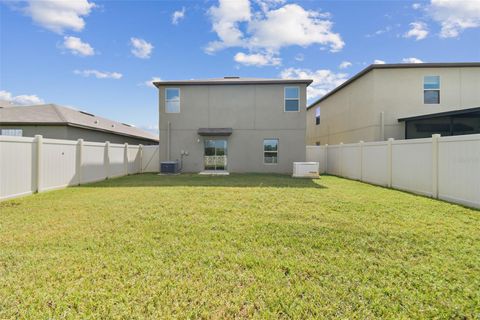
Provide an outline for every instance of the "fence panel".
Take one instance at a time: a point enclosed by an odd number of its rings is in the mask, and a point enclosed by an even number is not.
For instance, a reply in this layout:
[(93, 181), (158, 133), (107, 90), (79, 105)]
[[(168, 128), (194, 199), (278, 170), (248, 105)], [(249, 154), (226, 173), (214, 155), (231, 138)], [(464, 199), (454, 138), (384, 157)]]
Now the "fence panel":
[(399, 189), (425, 195), (432, 196), (433, 187), (432, 182), (432, 165), (433, 161), (432, 152), (432, 138), (425, 139), (401, 140), (392, 142), (392, 188)]
[(106, 168), (105, 164), (106, 154), (105, 156), (106, 150), (105, 143), (85, 142), (83, 146), (82, 155), (81, 178), (81, 183), (86, 183), (93, 182), (106, 179)]
[(77, 142), (75, 141), (48, 139), (43, 139), (43, 143), (41, 157), (41, 174), (42, 178), (41, 185), (41, 190), (47, 190), (56, 189), (79, 183), (77, 172)]
[(40, 135), (36, 138), (0, 136), (0, 200), (38, 192), (44, 191), (103, 180), (109, 177), (116, 177), (143, 172), (159, 172), (159, 145), (146, 146), (129, 145), (125, 153), (125, 144), (116, 144), (52, 139), (43, 139)]
[(125, 146), (122, 144), (110, 144), (109, 151), (109, 177), (117, 177), (125, 175), (125, 166), (124, 161)]
[(37, 181), (36, 182), (37, 172), (36, 164), (37, 162), (37, 145), (33, 138), (0, 136), (0, 199), (5, 199), (23, 195), (30, 194), (36, 191)]
[[(412, 192), (440, 199), (473, 207), (480, 208), (480, 134), (462, 136), (442, 137), (435, 135), (431, 138), (422, 139), (398, 140), (352, 144), (345, 144), (324, 146), (306, 146), (307, 161), (316, 161), (322, 164), (327, 159), (327, 173), (353, 179), (357, 179), (374, 184)], [(325, 153), (320, 152), (322, 147)]]
[(341, 164), (340, 160), (341, 152), (340, 145), (334, 145), (330, 146), (330, 145), (326, 147), (327, 151), (327, 173), (329, 174), (341, 176)]
[(388, 186), (389, 179), (388, 160), (388, 142), (367, 142), (369, 143), (364, 143), (362, 155), (362, 166), (363, 180), (370, 183), (384, 186)]
[(128, 146), (128, 150), (127, 154), (128, 158), (128, 174), (132, 174), (139, 173), (141, 164), (140, 161), (140, 157), (139, 146)]
[(150, 146), (143, 146), (142, 159), (142, 172), (159, 172), (159, 149), (158, 145), (152, 145)]
[(355, 180), (361, 180), (361, 172), (362, 168), (361, 166), (362, 162), (361, 157), (361, 148), (360, 144), (345, 144), (342, 146), (341, 163), (341, 170), (342, 176)]
[(438, 195), (440, 199), (480, 208), (480, 134), (475, 135), (444, 137), (439, 138), (438, 155)]

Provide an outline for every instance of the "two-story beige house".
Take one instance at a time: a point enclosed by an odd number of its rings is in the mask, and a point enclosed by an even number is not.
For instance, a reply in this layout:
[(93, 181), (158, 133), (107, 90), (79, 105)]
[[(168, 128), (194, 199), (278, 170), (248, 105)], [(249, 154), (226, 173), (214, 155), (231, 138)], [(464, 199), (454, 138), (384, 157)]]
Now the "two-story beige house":
[(203, 80), (162, 81), (154, 82), (159, 91), (160, 161), (181, 161), (183, 172), (225, 173), (230, 172), (257, 172), (292, 173), (292, 162), (305, 160), (306, 114), (306, 88), (313, 80), (292, 80), (225, 77), (226, 78)]
[(323, 144), (354, 143), (360, 141), (380, 141), (390, 138), (405, 139), (431, 137), (432, 134), (454, 135), (480, 133), (480, 63), (422, 63), (420, 64), (377, 64), (371, 65), (309, 106), (307, 110), (307, 144)]

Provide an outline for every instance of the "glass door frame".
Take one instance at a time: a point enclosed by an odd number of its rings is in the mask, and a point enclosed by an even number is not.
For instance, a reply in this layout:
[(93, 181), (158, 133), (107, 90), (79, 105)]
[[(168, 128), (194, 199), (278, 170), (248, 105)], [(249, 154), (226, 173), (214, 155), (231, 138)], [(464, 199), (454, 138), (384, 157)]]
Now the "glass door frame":
[[(224, 138), (206, 138), (203, 143), (204, 157), (204, 170), (217, 171), (226, 171), (228, 163), (228, 140)], [(209, 142), (213, 142), (213, 146), (208, 147), (214, 149), (214, 155), (207, 155), (207, 145)], [(223, 163), (219, 165), (219, 157), (223, 157)], [(217, 154), (218, 150), (223, 150), (223, 154)], [(223, 147), (219, 146), (219, 142), (223, 142)], [(208, 162), (212, 161), (213, 163), (209, 165)], [(206, 157), (211, 157), (209, 158)]]

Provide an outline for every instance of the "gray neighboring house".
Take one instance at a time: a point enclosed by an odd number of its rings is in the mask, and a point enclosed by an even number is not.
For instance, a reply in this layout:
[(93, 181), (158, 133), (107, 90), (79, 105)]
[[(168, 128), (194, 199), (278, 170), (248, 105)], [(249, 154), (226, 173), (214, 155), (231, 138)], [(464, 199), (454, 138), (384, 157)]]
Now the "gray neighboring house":
[(25, 106), (14, 106), (3, 104), (0, 107), (0, 135), (7, 135), (31, 137), (37, 135), (41, 135), (45, 138), (72, 140), (82, 139), (86, 141), (99, 142), (124, 143), (149, 145), (158, 144), (158, 136), (139, 129), (127, 124), (121, 123), (104, 118), (96, 116), (90, 113), (52, 104)]
[(305, 161), (306, 113), (306, 88), (313, 80), (291, 80), (227, 77), (215, 79), (201, 80), (161, 81), (153, 82), (159, 90), (160, 161), (181, 160), (185, 172), (225, 173), (230, 172), (256, 172), (291, 173), (293, 161)]
[(309, 106), (307, 113), (307, 144), (321, 144), (356, 143), (360, 141), (381, 141), (389, 138), (406, 139), (430, 137), (436, 133), (446, 136), (480, 133), (480, 63), (476, 62), (458, 63), (383, 64), (374, 64), (366, 68)]

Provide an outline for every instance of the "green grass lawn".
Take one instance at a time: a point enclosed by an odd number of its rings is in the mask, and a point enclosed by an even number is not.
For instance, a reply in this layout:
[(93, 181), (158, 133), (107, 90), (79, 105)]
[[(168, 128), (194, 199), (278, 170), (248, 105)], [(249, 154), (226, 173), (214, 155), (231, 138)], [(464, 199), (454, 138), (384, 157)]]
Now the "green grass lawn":
[(307, 318), (462, 318), (478, 319), (480, 315), (480, 211), (422, 197), (329, 176), (314, 180), (303, 180), (277, 175), (233, 175), (226, 177), (208, 177), (195, 175), (161, 176), (147, 174), (132, 176), (0, 202), (0, 318), (44, 319), (49, 318)]

